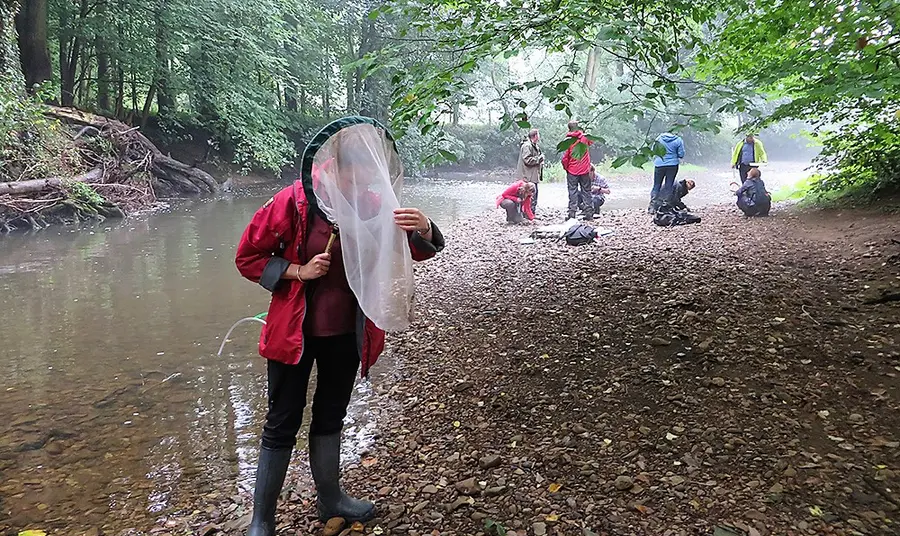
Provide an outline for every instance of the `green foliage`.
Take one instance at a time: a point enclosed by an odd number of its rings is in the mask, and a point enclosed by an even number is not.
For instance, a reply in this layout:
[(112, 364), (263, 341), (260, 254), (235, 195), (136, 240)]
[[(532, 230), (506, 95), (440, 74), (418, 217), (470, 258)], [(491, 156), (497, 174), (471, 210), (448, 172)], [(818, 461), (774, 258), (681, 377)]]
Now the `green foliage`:
[(65, 181), (64, 186), (72, 200), (76, 202), (79, 206), (86, 207), (98, 207), (107, 203), (104, 197), (97, 192), (89, 185), (85, 183), (77, 181)]
[(504, 525), (494, 520), (490, 519), (485, 519), (484, 525), (486, 531), (489, 535), (496, 536), (507, 536), (508, 532)]
[(897, 171), (900, 167), (900, 122), (884, 123), (879, 122), (871, 125), (851, 124), (846, 125), (836, 132), (829, 134), (818, 162), (820, 168), (836, 170), (824, 176), (816, 183), (816, 189), (825, 192), (832, 192), (837, 190), (856, 189), (862, 186), (872, 194), (876, 194), (883, 190), (900, 187), (900, 176)]

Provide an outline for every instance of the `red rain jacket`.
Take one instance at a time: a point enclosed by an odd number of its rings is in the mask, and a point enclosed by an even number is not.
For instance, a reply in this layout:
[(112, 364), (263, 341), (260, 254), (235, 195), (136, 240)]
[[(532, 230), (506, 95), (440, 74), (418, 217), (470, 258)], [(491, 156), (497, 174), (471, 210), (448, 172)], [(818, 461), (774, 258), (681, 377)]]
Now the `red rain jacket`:
[[(565, 171), (572, 175), (583, 175), (590, 173), (591, 163), (589, 150), (579, 159), (575, 160), (572, 156), (572, 151), (575, 145), (575, 143), (567, 149), (562, 158), (562, 166)], [(566, 138), (577, 138), (576, 144), (580, 142), (586, 144), (589, 148), (593, 142), (585, 137), (582, 131), (573, 131), (567, 133)]]
[[(272, 291), (272, 297), (259, 342), (259, 352), (262, 357), (287, 364), (298, 364), (303, 353), (303, 323), (306, 311), (306, 283), (296, 280), (279, 280), (289, 263), (302, 264), (305, 235), (308, 228), (309, 207), (302, 183), (298, 180), (275, 195), (256, 212), (244, 232), (237, 248), (235, 263), (242, 276)], [(365, 377), (384, 349), (385, 332), (360, 313), (363, 328), (357, 334), (361, 365), (361, 375)], [(433, 235), (432, 242), (427, 242), (416, 233), (410, 233), (409, 243), (413, 259), (419, 261), (430, 258), (443, 248), (444, 240), (437, 226), (432, 223)]]
[(519, 189), (527, 182), (523, 180), (520, 180), (515, 182), (504, 190), (496, 200), (497, 208), (505, 198), (514, 202), (522, 204), (522, 210), (525, 216), (530, 220), (534, 220), (535, 215), (532, 211), (531, 205), (532, 195), (529, 195), (524, 199), (519, 198)]

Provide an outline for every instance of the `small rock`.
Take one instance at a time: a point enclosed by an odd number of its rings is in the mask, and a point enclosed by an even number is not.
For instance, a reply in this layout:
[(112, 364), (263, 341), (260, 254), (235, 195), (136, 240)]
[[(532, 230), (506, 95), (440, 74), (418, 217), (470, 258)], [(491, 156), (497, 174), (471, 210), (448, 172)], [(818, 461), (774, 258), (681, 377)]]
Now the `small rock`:
[(429, 494), (434, 494), (438, 492), (438, 488), (434, 485), (429, 485), (425, 486), (422, 490), (422, 493)]
[(447, 507), (448, 511), (452, 512), (464, 505), (470, 505), (474, 504), (474, 500), (470, 497), (459, 497), (452, 503)]
[(849, 415), (849, 421), (856, 424), (864, 422), (864, 418), (862, 415), (855, 413)]
[(501, 457), (498, 455), (488, 455), (483, 457), (479, 461), (479, 466), (483, 469), (490, 469), (498, 467), (501, 463)]
[(478, 494), (480, 489), (474, 477), (458, 482), (454, 486), (459, 493), (470, 496)]
[(542, 522), (537, 522), (533, 524), (532, 528), (535, 536), (546, 536), (546, 524)]
[(769, 489), (769, 493), (774, 494), (781, 494), (785, 491), (783, 487), (780, 483), (776, 483)]
[(323, 532), (323, 536), (337, 536), (344, 528), (346, 524), (346, 520), (341, 517), (330, 518), (326, 523)]
[(711, 379), (711, 384), (717, 387), (722, 387), (724, 386), (726, 382), (725, 382), (724, 378), (719, 377), (715, 377)]
[(572, 427), (572, 431), (577, 434), (582, 434), (588, 431), (586, 428), (579, 423), (577, 423)]
[(660, 337), (656, 337), (652, 339), (651, 339), (650, 343), (652, 346), (663, 347), (671, 345), (671, 341)]
[(631, 489), (634, 485), (633, 478), (623, 475), (616, 478), (614, 485), (617, 490), (621, 491), (625, 491)]
[(470, 381), (465, 381), (454, 384), (452, 388), (455, 392), (463, 392), (473, 387), (474, 383)]
[(491, 497), (498, 496), (502, 494), (506, 491), (506, 486), (494, 486), (496, 487), (491, 487), (484, 490), (483, 495), (486, 497)]

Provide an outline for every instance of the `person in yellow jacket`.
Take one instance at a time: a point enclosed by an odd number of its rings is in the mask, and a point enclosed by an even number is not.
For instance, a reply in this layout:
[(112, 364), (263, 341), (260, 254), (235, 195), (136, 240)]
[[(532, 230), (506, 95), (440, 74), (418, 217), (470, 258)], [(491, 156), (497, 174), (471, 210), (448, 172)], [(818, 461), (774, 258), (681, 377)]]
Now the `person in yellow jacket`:
[(738, 142), (734, 148), (731, 163), (734, 168), (738, 169), (742, 183), (746, 181), (748, 172), (751, 168), (750, 163), (763, 163), (767, 162), (767, 156), (762, 141), (758, 139), (752, 134), (748, 134), (745, 139)]

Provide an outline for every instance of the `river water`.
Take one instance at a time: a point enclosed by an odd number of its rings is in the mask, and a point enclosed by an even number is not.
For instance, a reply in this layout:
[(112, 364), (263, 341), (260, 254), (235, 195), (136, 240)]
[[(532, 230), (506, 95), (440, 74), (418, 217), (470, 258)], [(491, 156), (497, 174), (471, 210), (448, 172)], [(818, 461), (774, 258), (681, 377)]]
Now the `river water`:
[[(233, 264), (234, 246), (251, 215), (279, 186), (256, 186), (228, 196), (179, 203), (163, 213), (77, 229), (66, 228), (0, 237), (0, 367), (0, 534), (34, 527), (66, 535), (96, 527), (109, 534), (131, 527), (145, 529), (166, 512), (183, 507), (186, 497), (210, 493), (233, 494), (250, 491), (265, 400), (265, 366), (256, 353), (257, 323), (237, 327), (221, 358), (215, 355), (225, 330), (237, 320), (266, 310), (267, 293), (239, 276)], [(492, 181), (407, 181), (403, 204), (420, 207), (441, 226), (489, 211), (503, 185)], [(647, 180), (611, 179), (612, 192), (606, 210), (646, 206)], [(364, 449), (375, 425), (365, 420), (368, 385), (359, 385), (347, 426), (356, 447)], [(691, 196), (690, 206), (729, 201), (730, 172), (708, 173), (704, 183)], [(563, 208), (567, 201), (562, 184), (544, 184), (540, 192), (541, 206)], [(768, 176), (770, 186), (797, 180), (803, 167), (793, 166), (784, 173)], [(389, 354), (378, 363), (381, 371), (392, 367)]]

